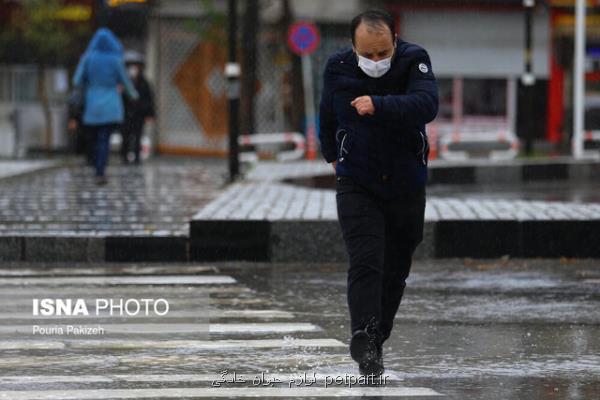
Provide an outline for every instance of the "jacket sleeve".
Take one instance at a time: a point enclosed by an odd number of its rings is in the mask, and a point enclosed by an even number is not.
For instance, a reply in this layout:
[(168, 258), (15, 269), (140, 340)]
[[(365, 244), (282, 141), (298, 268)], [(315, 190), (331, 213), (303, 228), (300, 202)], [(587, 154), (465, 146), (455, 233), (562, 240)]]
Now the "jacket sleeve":
[(333, 107), (332, 74), (331, 68), (333, 61), (331, 57), (326, 64), (323, 80), (323, 87), (319, 109), (319, 137), (322, 155), (329, 164), (337, 159), (335, 132), (337, 128), (337, 121)]
[(409, 69), (409, 74), (406, 94), (398, 95), (371, 96), (375, 109), (374, 118), (382, 121), (399, 120), (404, 123), (422, 125), (430, 122), (436, 117), (438, 110), (438, 95), (437, 84), (433, 73), (429, 56), (425, 50), (419, 47), (417, 51), (414, 52)]

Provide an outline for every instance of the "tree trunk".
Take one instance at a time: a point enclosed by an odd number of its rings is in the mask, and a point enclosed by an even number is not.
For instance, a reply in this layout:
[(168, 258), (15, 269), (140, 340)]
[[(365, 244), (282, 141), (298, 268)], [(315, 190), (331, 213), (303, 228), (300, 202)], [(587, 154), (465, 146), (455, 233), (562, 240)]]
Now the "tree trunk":
[(254, 133), (255, 127), (255, 118), (254, 118), (257, 78), (257, 37), (260, 31), (259, 24), (259, 9), (258, 0), (247, 0), (245, 3), (245, 10), (243, 18), (243, 32), (242, 43), (243, 47), (242, 64), (241, 89), (241, 134), (250, 134)]
[(38, 94), (42, 109), (44, 117), (44, 133), (45, 149), (49, 154), (52, 146), (53, 130), (52, 117), (47, 90), (45, 69), (46, 71), (45, 65), (38, 65)]

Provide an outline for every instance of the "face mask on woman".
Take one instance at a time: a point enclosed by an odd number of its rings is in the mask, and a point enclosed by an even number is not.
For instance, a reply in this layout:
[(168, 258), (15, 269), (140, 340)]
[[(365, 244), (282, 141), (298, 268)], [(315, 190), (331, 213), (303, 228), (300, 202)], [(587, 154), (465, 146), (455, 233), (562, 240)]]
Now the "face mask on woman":
[(135, 65), (130, 65), (128, 68), (128, 72), (130, 77), (133, 79), (137, 78), (139, 74), (139, 66)]

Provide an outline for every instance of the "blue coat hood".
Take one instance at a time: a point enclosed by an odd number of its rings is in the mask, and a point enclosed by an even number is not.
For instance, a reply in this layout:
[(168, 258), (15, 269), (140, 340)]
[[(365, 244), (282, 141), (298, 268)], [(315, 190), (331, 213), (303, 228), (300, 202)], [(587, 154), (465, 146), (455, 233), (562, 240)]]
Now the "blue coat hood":
[(138, 99), (138, 94), (126, 72), (123, 60), (123, 47), (115, 35), (108, 28), (99, 28), (90, 41), (87, 48), (80, 61), (73, 78), (73, 85), (78, 86), (83, 86), (85, 90), (85, 97), (83, 121), (87, 125), (94, 125), (117, 124), (123, 122), (124, 114), (122, 98), (118, 90), (118, 85), (122, 85), (125, 89), (128, 96), (134, 99)]
[(122, 45), (113, 32), (106, 28), (99, 28), (96, 32), (90, 41), (87, 48), (86, 52), (96, 51), (103, 53), (112, 54), (116, 56), (121, 57), (123, 53), (123, 49)]

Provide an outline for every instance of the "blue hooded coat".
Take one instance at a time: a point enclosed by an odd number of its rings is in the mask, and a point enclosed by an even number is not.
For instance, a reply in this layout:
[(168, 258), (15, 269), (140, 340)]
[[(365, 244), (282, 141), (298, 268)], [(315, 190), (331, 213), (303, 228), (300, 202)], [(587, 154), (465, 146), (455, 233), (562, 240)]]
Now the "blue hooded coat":
[(97, 30), (80, 60), (73, 78), (73, 85), (82, 86), (85, 94), (83, 120), (84, 125), (94, 125), (117, 124), (123, 122), (124, 112), (122, 98), (117, 88), (117, 84), (122, 84), (128, 96), (136, 100), (139, 96), (127, 74), (123, 60), (123, 49), (121, 44), (114, 34), (107, 28), (101, 28)]

